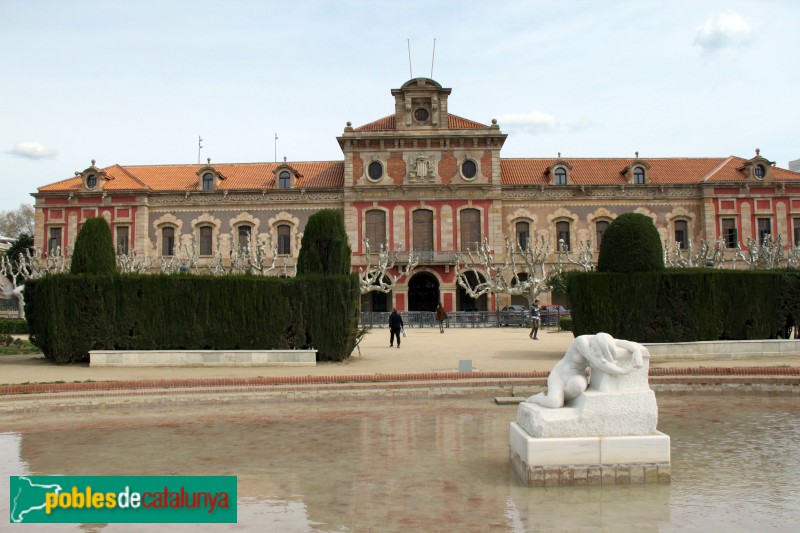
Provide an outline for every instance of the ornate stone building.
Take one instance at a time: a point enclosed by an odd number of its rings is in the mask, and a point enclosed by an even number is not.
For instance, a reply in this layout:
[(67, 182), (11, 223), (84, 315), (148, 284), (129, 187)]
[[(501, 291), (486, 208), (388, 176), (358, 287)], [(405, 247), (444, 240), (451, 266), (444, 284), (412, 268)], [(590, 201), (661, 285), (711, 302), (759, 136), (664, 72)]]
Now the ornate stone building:
[(143, 166), (90, 167), (68, 179), (41, 187), (36, 194), (36, 245), (44, 249), (71, 249), (84, 219), (102, 215), (110, 222), (119, 251), (160, 258), (195, 250), (203, 262), (219, 253), (224, 257), (247, 242), (265, 243), (291, 264), (296, 258), (307, 218), (320, 208), (342, 209), (353, 254), (354, 270), (366, 263), (363, 239), (401, 249), (401, 261), (411, 249), (421, 253), (420, 265), (410, 279), (403, 279), (388, 296), (376, 292), (365, 296), (364, 309), (433, 310), (440, 300), (448, 310), (493, 309), (513, 302), (508, 295), (474, 301), (454, 282), (453, 251), (470, 249), (485, 239), (500, 253), (506, 236), (518, 242), (545, 239), (555, 250), (560, 239), (574, 254), (582, 240), (599, 243), (609, 222), (622, 213), (636, 211), (652, 217), (664, 241), (685, 243), (722, 238), (731, 256), (736, 243), (782, 233), (785, 241), (800, 242), (800, 173), (779, 168), (756, 151), (755, 157), (663, 158), (640, 157), (624, 158), (500, 158), (506, 136), (494, 119), (489, 126), (448, 113), (450, 91), (429, 78), (416, 78), (393, 90), (394, 113), (357, 128), (348, 123), (338, 141), (344, 156), (341, 161)]

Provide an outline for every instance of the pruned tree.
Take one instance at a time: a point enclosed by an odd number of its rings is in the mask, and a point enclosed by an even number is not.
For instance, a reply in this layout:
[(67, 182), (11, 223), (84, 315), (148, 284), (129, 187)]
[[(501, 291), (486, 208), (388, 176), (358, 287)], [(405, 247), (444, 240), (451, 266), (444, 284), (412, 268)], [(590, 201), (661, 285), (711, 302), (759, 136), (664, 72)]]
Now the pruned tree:
[(363, 239), (367, 265), (359, 268), (360, 292), (364, 294), (371, 292), (389, 293), (403, 277), (410, 278), (411, 274), (418, 265), (419, 261), (418, 254), (413, 250), (409, 253), (407, 263), (398, 269), (396, 274), (391, 274), (396, 265), (399, 248), (392, 252), (388, 246), (388, 241), (380, 245), (377, 254), (377, 262), (373, 265), (371, 261), (371, 248), (368, 238)]
[(740, 259), (752, 269), (770, 269), (778, 267), (783, 257), (783, 253), (782, 234), (778, 235), (777, 239), (773, 239), (771, 235), (767, 234), (762, 238), (760, 243), (751, 237), (748, 237), (747, 244), (747, 254), (743, 253), (740, 243), (737, 243), (736, 250), (732, 260), (734, 269), (736, 266), (736, 260)]
[[(469, 296), (476, 299), (486, 294), (507, 294), (524, 296), (530, 305), (545, 288), (546, 272), (545, 263), (550, 251), (550, 246), (542, 236), (538, 243), (530, 239), (523, 245), (506, 237), (504, 261), (497, 262), (486, 238), (482, 245), (476, 246), (475, 252), (455, 252), (454, 257), (455, 274), (458, 285), (462, 287)], [(485, 281), (470, 282), (470, 276), (478, 280), (484, 276)], [(520, 276), (524, 272), (527, 276)]]
[(695, 251), (691, 238), (687, 239), (686, 248), (681, 248), (681, 242), (675, 242), (670, 245), (666, 239), (664, 242), (664, 265), (671, 268), (686, 268), (709, 267), (721, 268), (724, 262), (724, 253), (726, 248), (724, 240), (721, 237), (714, 241), (701, 240), (699, 250)]

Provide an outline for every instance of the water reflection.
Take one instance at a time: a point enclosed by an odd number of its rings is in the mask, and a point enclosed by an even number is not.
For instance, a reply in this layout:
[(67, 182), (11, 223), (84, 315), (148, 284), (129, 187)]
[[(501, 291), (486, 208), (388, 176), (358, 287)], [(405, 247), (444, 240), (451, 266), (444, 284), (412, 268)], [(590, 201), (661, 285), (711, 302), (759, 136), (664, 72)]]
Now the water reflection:
[[(672, 437), (673, 485), (664, 486), (525, 488), (516, 478), (508, 465), (508, 423), (515, 419), (516, 407), (496, 407), (490, 399), (246, 404), (217, 407), (131, 409), (45, 415), (3, 416), (0, 425), (11, 433), (0, 434), (0, 474), (129, 475), (239, 475), (239, 524), (234, 528), (267, 531), (573, 531), (582, 529), (656, 531), (676, 528), (719, 529), (784, 529), (800, 520), (798, 448), (800, 398), (747, 396), (691, 397), (660, 396), (660, 429)], [(95, 524), (83, 527), (88, 531), (140, 531), (143, 525)], [(8, 494), (0, 491), (0, 510), (8, 514)], [(198, 525), (170, 526), (173, 531), (198, 531)], [(230, 525), (208, 525), (201, 529), (211, 531), (230, 530)]]

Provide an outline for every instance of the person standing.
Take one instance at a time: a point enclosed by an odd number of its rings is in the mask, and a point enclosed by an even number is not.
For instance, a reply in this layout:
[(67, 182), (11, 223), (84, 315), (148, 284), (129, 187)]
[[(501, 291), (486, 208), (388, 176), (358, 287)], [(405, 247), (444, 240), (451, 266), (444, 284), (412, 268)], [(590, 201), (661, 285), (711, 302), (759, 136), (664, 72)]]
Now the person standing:
[(534, 340), (538, 340), (538, 333), (541, 322), (540, 312), (539, 307), (539, 300), (535, 299), (530, 309), (531, 324), (532, 328), (530, 332), (529, 337)]
[(404, 326), (402, 318), (394, 307), (389, 317), (390, 339), (390, 348), (394, 345), (395, 336), (397, 343), (397, 348), (400, 349), (401, 336), (401, 332)]
[(443, 323), (447, 318), (447, 314), (441, 303), (439, 303), (436, 309), (436, 319), (439, 323), (440, 329), (440, 333), (444, 333)]

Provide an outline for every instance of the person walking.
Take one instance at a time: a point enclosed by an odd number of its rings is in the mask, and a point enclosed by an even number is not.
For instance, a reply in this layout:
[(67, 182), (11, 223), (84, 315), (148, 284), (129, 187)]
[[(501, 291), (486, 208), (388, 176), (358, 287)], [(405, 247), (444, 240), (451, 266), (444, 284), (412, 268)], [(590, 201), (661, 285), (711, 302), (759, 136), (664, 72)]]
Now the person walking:
[(439, 303), (436, 309), (436, 319), (439, 323), (440, 329), (440, 333), (444, 333), (443, 323), (447, 318), (447, 314), (441, 303)]
[(529, 337), (534, 340), (538, 340), (538, 333), (541, 322), (540, 312), (539, 307), (539, 300), (535, 299), (532, 306), (530, 308), (531, 324), (532, 328), (530, 332)]
[(403, 329), (404, 325), (402, 318), (394, 307), (389, 317), (390, 339), (390, 348), (394, 345), (395, 336), (397, 343), (397, 348), (400, 349), (401, 337), (401, 333)]

